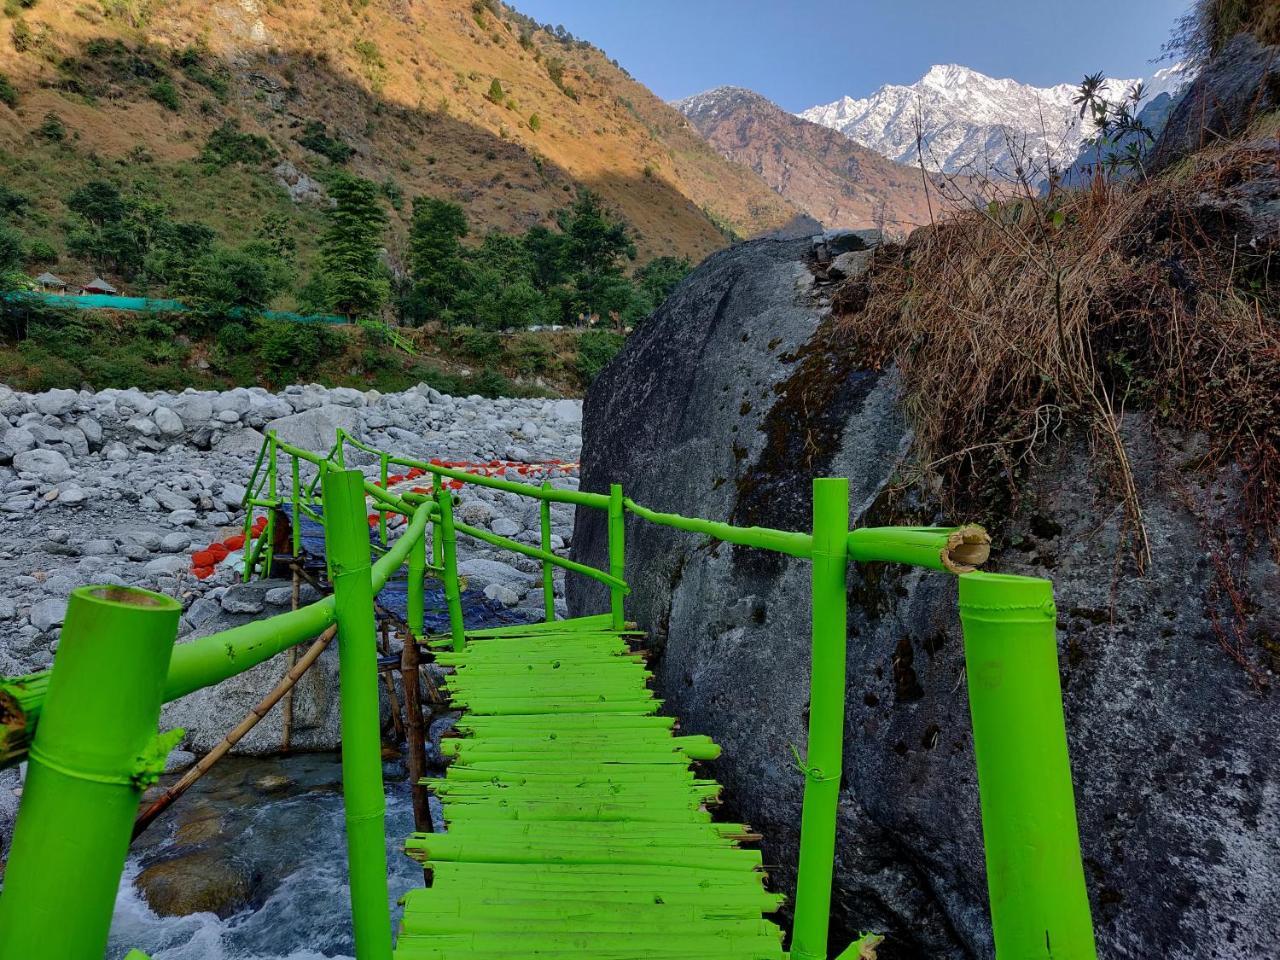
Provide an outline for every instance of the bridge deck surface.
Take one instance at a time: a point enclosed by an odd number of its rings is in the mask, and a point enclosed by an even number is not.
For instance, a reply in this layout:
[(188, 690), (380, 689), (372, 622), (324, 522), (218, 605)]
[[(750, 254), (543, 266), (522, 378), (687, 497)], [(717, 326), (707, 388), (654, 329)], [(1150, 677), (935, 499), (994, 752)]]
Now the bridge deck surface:
[(696, 777), (691, 761), (716, 757), (719, 749), (705, 737), (676, 737), (674, 719), (658, 715), (645, 664), (605, 616), (469, 632), (465, 653), (439, 651), (438, 660), (457, 671), (447, 682), (453, 704), (465, 713), (456, 727), (463, 737), (443, 741), (452, 762), (444, 778), (428, 781), (443, 803), (448, 833), (411, 835), (405, 850), (432, 869), (432, 886), (407, 894), (396, 960), (501, 960), (567, 956), (583, 960), (716, 960), (783, 960), (782, 932), (761, 914), (777, 910), (782, 897), (765, 891), (760, 852), (740, 845), (757, 838), (743, 825), (714, 822), (708, 809), (721, 790), (715, 782)]

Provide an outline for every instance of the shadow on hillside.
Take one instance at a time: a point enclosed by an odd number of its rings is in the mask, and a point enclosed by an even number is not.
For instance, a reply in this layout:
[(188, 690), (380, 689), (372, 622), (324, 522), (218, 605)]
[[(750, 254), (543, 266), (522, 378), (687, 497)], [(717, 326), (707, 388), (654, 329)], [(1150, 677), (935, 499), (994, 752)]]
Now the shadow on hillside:
[[(240, 123), (244, 131), (268, 136), (280, 156), (251, 166), (262, 176), (280, 182), (272, 169), (283, 160), (320, 182), (336, 166), (387, 185), (388, 198), (398, 201), (392, 222), (407, 223), (414, 196), (433, 196), (458, 202), (466, 209), (476, 234), (491, 226), (514, 233), (552, 220), (553, 212), (567, 205), (580, 185), (598, 192), (634, 227), (646, 252), (676, 254), (710, 250), (731, 238), (705, 213), (659, 175), (645, 177), (638, 157), (635, 176), (613, 171), (578, 178), (537, 151), (537, 139), (553, 135), (522, 130), (527, 142), (497, 135), (455, 113), (467, 105), (408, 106), (372, 92), (357, 79), (311, 53), (265, 52), (233, 63), (205, 51), (183, 59), (168, 47), (95, 40), (60, 58), (57, 80), (41, 84), (64, 99), (70, 135), (66, 146), (91, 154), (108, 153), (124, 136), (138, 148), (162, 157), (194, 148), (198, 156), (211, 131), (228, 119)], [(162, 111), (165, 125), (155, 124), (157, 84), (174, 89), (173, 112)], [(113, 107), (99, 130), (87, 121), (86, 104)], [(511, 129), (526, 125), (520, 114), (510, 111)], [(323, 152), (340, 157), (349, 147), (349, 158), (336, 163)], [(33, 129), (40, 117), (34, 114), (23, 118)], [(133, 161), (134, 153), (118, 159), (127, 168)], [(75, 117), (86, 121), (77, 130)]]

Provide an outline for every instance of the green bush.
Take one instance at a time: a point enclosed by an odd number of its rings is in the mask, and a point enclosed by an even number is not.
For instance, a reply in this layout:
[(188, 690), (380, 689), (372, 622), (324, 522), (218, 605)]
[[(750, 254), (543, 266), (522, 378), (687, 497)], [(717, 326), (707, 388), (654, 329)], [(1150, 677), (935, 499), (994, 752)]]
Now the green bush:
[(180, 106), (177, 88), (169, 78), (163, 77), (152, 84), (148, 92), (150, 97), (171, 111), (178, 111)]
[(296, 139), (300, 145), (325, 157), (335, 164), (342, 164), (348, 161), (354, 153), (354, 149), (340, 139), (329, 136), (325, 123), (310, 119), (304, 124), (303, 131)]
[(264, 136), (241, 132), (238, 121), (228, 120), (210, 134), (200, 155), (201, 163), (218, 170), (237, 163), (249, 166), (258, 166), (276, 158), (276, 150)]
[(486, 96), (492, 103), (501, 105), (505, 96), (505, 92), (499, 78), (494, 77)]
[(11, 108), (16, 108), (18, 101), (18, 91), (9, 78), (5, 74), (0, 74), (0, 102)]
[(294, 378), (299, 374), (311, 372), (325, 360), (342, 349), (343, 336), (327, 324), (278, 321), (260, 321), (254, 335), (254, 342), (268, 379), (278, 383)]
[(540, 117), (536, 112), (529, 117), (528, 124), (532, 132), (537, 132), (541, 129), (542, 123)]
[(588, 385), (598, 376), (601, 371), (622, 349), (625, 340), (621, 335), (608, 331), (594, 330), (582, 333), (578, 338), (576, 368), (584, 386)]
[(57, 249), (47, 240), (43, 238), (34, 238), (27, 245), (25, 255), (25, 261), (28, 266), (52, 264), (57, 261), (59, 255)]
[(463, 328), (459, 333), (461, 348), (466, 355), (475, 359), (483, 360), (497, 357), (502, 351), (501, 337), (498, 333), (468, 328)]
[(41, 124), (32, 133), (37, 137), (52, 142), (63, 142), (66, 137), (66, 127), (61, 118), (56, 113), (50, 112), (45, 114)]

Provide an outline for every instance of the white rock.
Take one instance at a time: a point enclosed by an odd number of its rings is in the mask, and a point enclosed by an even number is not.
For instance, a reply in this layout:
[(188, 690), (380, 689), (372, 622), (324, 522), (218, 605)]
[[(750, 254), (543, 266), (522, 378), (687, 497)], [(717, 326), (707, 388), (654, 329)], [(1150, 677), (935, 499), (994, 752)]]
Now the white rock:
[(101, 424), (95, 419), (91, 417), (85, 416), (79, 418), (76, 422), (75, 426), (82, 432), (91, 448), (101, 444), (103, 437), (103, 432)]
[(65, 505), (76, 505), (84, 503), (88, 498), (88, 494), (80, 486), (72, 485), (61, 489), (59, 496), (59, 502)]
[(42, 600), (32, 606), (30, 612), (30, 621), (35, 628), (43, 633), (56, 626), (60, 626), (64, 622), (68, 604), (66, 599), (53, 597)]
[(55, 389), (34, 396), (33, 403), (36, 410), (45, 415), (61, 416), (72, 411), (79, 400), (79, 395), (76, 391), (68, 389)]
[(170, 576), (175, 576), (191, 570), (190, 560), (184, 556), (171, 555), (157, 558), (147, 563), (144, 568), (144, 573), (149, 577)]
[(115, 462), (121, 462), (129, 460), (131, 456), (129, 448), (119, 441), (113, 441), (107, 444), (103, 451), (103, 455), (109, 460)]
[(54, 450), (34, 449), (16, 454), (13, 461), (14, 470), (36, 474), (47, 482), (56, 483), (70, 478), (71, 474), (68, 462), (62, 454)]
[(36, 445), (36, 438), (29, 430), (19, 427), (7, 429), (0, 442), (14, 454), (22, 453), (34, 449)]
[(521, 598), (520, 593), (510, 587), (500, 584), (489, 584), (483, 591), (485, 597), (507, 607), (515, 606)]
[(161, 406), (154, 411), (152, 418), (161, 434), (170, 437), (180, 435), (184, 430), (184, 423), (180, 416), (169, 408)]
[(161, 550), (167, 553), (179, 553), (188, 549), (191, 545), (191, 537), (183, 533), (175, 532), (167, 535), (162, 538), (161, 545)]
[(556, 402), (553, 406), (553, 414), (559, 419), (567, 423), (582, 423), (582, 405), (580, 400), (563, 399)]
[(523, 529), (522, 525), (507, 517), (499, 517), (492, 522), (491, 527), (492, 532), (500, 536), (508, 537), (512, 537), (520, 533)]

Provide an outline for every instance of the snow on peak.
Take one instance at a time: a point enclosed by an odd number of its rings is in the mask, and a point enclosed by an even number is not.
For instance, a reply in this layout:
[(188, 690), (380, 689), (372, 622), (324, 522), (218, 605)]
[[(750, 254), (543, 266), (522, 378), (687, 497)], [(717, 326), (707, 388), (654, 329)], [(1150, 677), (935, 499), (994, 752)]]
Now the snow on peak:
[[(1034, 167), (1061, 166), (1073, 162), (1083, 141), (1093, 132), (1079, 119), (1079, 108), (1073, 102), (1078, 86), (1067, 82), (1043, 89), (1011, 79), (996, 79), (957, 63), (933, 65), (918, 82), (908, 85), (886, 85), (862, 100), (845, 96), (834, 102), (804, 110), (798, 116), (834, 129), (897, 162), (917, 162), (917, 115), (922, 122), (926, 164), (944, 171), (1009, 174), (1029, 163)], [(1163, 92), (1175, 93), (1192, 78), (1182, 64), (1158, 72), (1146, 85), (1148, 101)], [(1122, 98), (1137, 80), (1108, 80), (1105, 94), (1112, 99)]]

